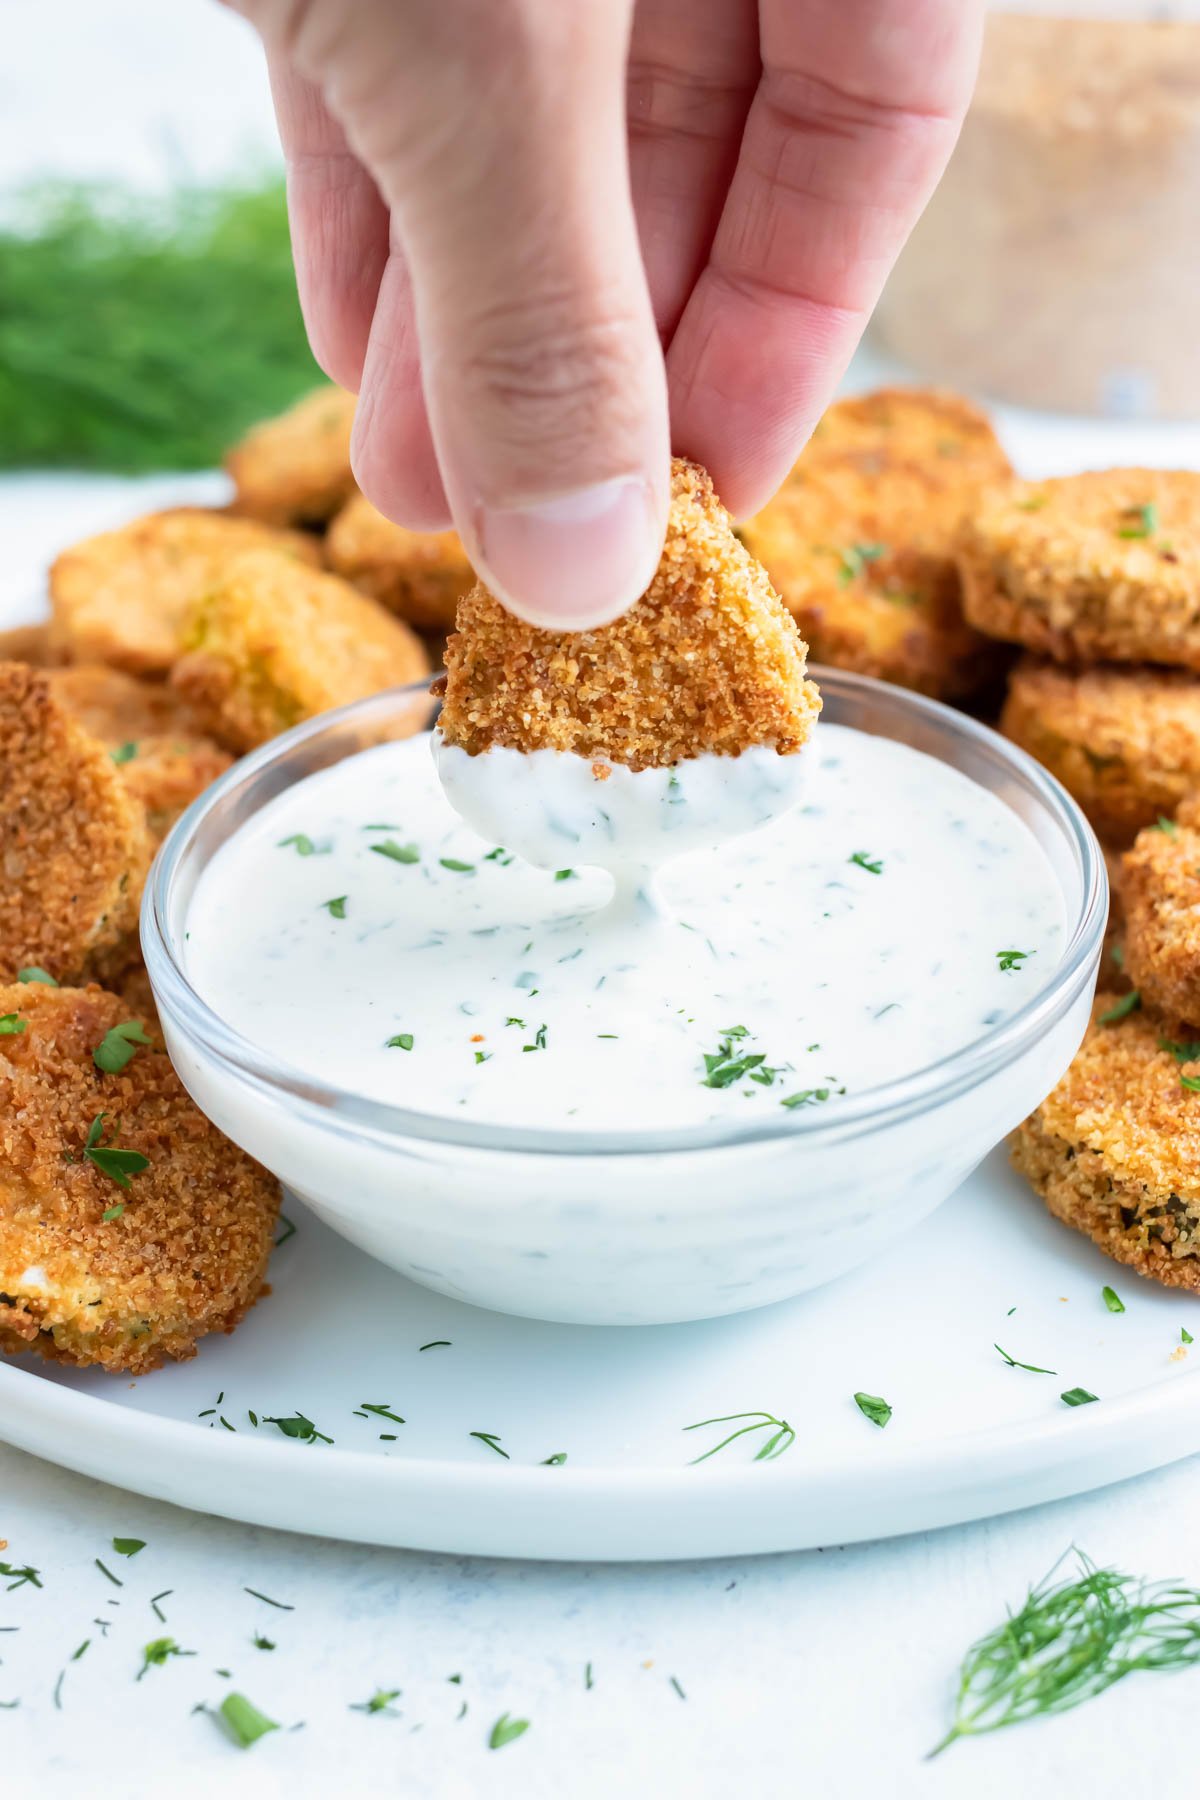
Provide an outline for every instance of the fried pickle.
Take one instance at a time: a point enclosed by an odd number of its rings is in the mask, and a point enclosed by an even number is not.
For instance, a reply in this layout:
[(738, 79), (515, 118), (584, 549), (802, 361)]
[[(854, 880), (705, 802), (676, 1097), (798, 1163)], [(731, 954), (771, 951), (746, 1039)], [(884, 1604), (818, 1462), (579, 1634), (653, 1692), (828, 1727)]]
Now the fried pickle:
[(1164, 821), (1141, 832), (1123, 860), (1122, 885), (1126, 911), (1125, 956), (1129, 977), (1149, 1011), (1176, 1026), (1181, 1022), (1191, 1031), (1200, 1031), (1200, 795), (1191, 795), (1179, 808), (1174, 822)]
[(475, 578), (458, 536), (452, 531), (432, 533), (410, 531), (386, 518), (362, 495), (354, 495), (332, 521), (325, 542), (326, 560), (332, 569), (408, 623), (421, 630), (447, 631), (454, 628), (458, 600), (470, 590)]
[(258, 424), (228, 452), (223, 462), (236, 487), (235, 511), (248, 518), (275, 525), (323, 525), (354, 492), (355, 485), (350, 463), (350, 440), (356, 397), (328, 384), (309, 393), (281, 415)]

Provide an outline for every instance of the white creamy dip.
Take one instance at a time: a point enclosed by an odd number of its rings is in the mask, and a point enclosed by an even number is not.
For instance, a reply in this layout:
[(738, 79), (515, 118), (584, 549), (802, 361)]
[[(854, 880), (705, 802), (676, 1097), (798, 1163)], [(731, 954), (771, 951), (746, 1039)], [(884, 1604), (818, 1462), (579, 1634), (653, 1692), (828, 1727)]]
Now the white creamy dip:
[[(268, 804), (220, 849), (200, 879), (187, 916), (186, 973), (200, 996), (237, 1031), (289, 1067), (364, 1096), (439, 1115), (545, 1128), (670, 1128), (721, 1118), (801, 1116), (940, 1059), (1018, 1010), (1049, 978), (1065, 947), (1064, 909), (1057, 882), (1033, 834), (1003, 803), (946, 765), (897, 743), (823, 723), (819, 748), (775, 763), (808, 764), (805, 804), (727, 842), (666, 860), (652, 894), (645, 879), (615, 881), (593, 862), (634, 870), (663, 859), (657, 827), (679, 805), (678, 843), (715, 842), (743, 826), (728, 815), (731, 775), (776, 812), (775, 770), (715, 757), (680, 766), (681, 803), (664, 769), (606, 777), (620, 842), (614, 857), (596, 820), (579, 825), (579, 771), (517, 754), (513, 773), (481, 756), (474, 785), (451, 766), (449, 790), (476, 821), (503, 817), (507, 782), (510, 843), (480, 837), (456, 816), (442, 790), (426, 736), (384, 745), (304, 780)], [(564, 837), (553, 824), (564, 781), (574, 823)]]

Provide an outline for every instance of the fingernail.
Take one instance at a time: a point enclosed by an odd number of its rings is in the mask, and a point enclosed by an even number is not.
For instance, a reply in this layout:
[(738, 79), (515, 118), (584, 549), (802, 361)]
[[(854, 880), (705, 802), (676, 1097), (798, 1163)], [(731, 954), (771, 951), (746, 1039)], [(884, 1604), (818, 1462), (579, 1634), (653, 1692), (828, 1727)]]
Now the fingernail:
[(585, 630), (611, 622), (643, 594), (655, 574), (664, 540), (651, 483), (642, 477), (620, 477), (523, 509), (480, 508), (477, 514), (477, 567), (486, 584), (514, 614), (539, 627), (561, 630)]

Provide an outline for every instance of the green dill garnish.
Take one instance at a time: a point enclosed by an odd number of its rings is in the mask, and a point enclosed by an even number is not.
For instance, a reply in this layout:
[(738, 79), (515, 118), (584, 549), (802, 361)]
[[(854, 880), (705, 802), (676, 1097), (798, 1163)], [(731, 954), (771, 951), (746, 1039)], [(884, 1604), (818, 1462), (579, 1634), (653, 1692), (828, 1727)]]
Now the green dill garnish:
[(514, 1027), (524, 1028), (525, 1020), (513, 1016), (505, 1018), (505, 1027)]
[(405, 1419), (397, 1414), (386, 1405), (381, 1403), (360, 1403), (361, 1411), (385, 1418), (392, 1422), (400, 1424), (406, 1423)]
[(388, 1690), (377, 1689), (367, 1701), (360, 1703), (351, 1703), (349, 1710), (359, 1711), (369, 1715), (394, 1711), (392, 1704), (401, 1694), (402, 1689)]
[(1047, 504), (1048, 496), (1043, 494), (1033, 496), (1025, 500), (1016, 503), (1017, 509), (1026, 512), (1032, 512), (1040, 510)]
[(884, 866), (882, 860), (871, 857), (869, 853), (862, 851), (857, 851), (848, 858), (849, 864), (854, 865), (876, 875), (881, 874)]
[(485, 854), (482, 860), (486, 862), (496, 862), (504, 866), (508, 866), (515, 860), (513, 855), (505, 850), (501, 845)]
[(882, 1398), (861, 1392), (856, 1392), (853, 1397), (856, 1405), (863, 1416), (878, 1427), (886, 1427), (892, 1415), (892, 1409), (889, 1403)]
[(1186, 1328), (1181, 1328), (1181, 1343), (1191, 1345), (1194, 1341), (1193, 1336), (1188, 1332)]
[(7, 1584), (5, 1591), (11, 1592), (25, 1585), (39, 1589), (43, 1587), (39, 1571), (29, 1565), (19, 1566), (0, 1561), (0, 1579), (4, 1579)]
[(190, 1657), (196, 1655), (194, 1651), (181, 1649), (173, 1637), (162, 1637), (145, 1645), (143, 1651), (143, 1664), (135, 1679), (140, 1681), (151, 1667), (162, 1667), (171, 1657)]
[(1175, 821), (1161, 814), (1150, 829), (1156, 829), (1173, 838), (1178, 836), (1178, 827)]
[(410, 1033), (398, 1033), (386, 1041), (385, 1047), (398, 1047), (406, 1051), (412, 1051), (414, 1044), (414, 1035)]
[(677, 1677), (673, 1675), (669, 1677), (669, 1682), (679, 1698), (683, 1701), (687, 1701), (687, 1696)]
[(277, 847), (294, 847), (298, 855), (306, 857), (316, 854), (316, 847), (311, 838), (302, 833), (295, 833), (278, 842)]
[(997, 957), (1000, 972), (1006, 972), (1018, 968), (1031, 955), (1037, 952), (1024, 952), (1016, 950), (1007, 950), (994, 953)]
[(244, 1592), (278, 1610), (292, 1611), (296, 1609), (293, 1604), (280, 1602), (259, 1591), (244, 1587)]
[(795, 1438), (795, 1433), (786, 1421), (763, 1411), (750, 1411), (727, 1415), (723, 1415), (697, 1422), (683, 1428), (687, 1432), (722, 1423), (730, 1423), (745, 1419), (752, 1421), (727, 1436), (707, 1451), (692, 1460), (692, 1466), (715, 1455), (743, 1435), (768, 1429), (773, 1433), (757, 1450), (754, 1461), (773, 1460), (790, 1448)]
[(279, 1214), (279, 1222), (283, 1229), (280, 1234), (274, 1241), (274, 1248), (278, 1249), (297, 1233), (297, 1226), (284, 1215)]
[(1076, 1407), (1083, 1404), (1096, 1402), (1098, 1397), (1082, 1387), (1076, 1387), (1062, 1393), (1059, 1398), (1069, 1407)]
[(273, 1651), (277, 1648), (277, 1644), (257, 1631), (252, 1635), (252, 1643), (254, 1647), (262, 1651)]
[(149, 1603), (152, 1609), (161, 1622), (165, 1622), (165, 1616), (159, 1607), (158, 1602), (172, 1594), (174, 1590), (164, 1590), (152, 1598)]
[(448, 1340), (433, 1340), (419, 1347), (419, 1353), (435, 1347), (452, 1347), (452, 1341)]
[(564, 1452), (557, 1452), (542, 1460), (540, 1466), (562, 1466), (568, 1461), (568, 1453)]
[(27, 1023), (15, 1012), (0, 1015), (0, 1035), (18, 1035), (24, 1033), (27, 1028)]
[(1200, 1075), (1193, 1075), (1181, 1074), (1180, 1079), (1180, 1085), (1186, 1090), (1193, 1092), (1200, 1092)]
[(734, 1049), (750, 1035), (747, 1028), (741, 1025), (725, 1029), (717, 1050), (703, 1055), (705, 1074), (701, 1084), (706, 1087), (716, 1089), (727, 1088), (746, 1077), (760, 1085), (770, 1086), (783, 1071), (785, 1065), (767, 1066), (765, 1053), (739, 1053)]
[(138, 743), (130, 741), (122, 744), (110, 751), (110, 758), (115, 765), (122, 766), (137, 757), (139, 748)]
[(574, 879), (578, 878), (577, 873), (573, 868), (566, 868), (555, 871), (554, 878), (555, 882), (562, 882), (570, 879)]
[(22, 984), (39, 983), (55, 988), (59, 986), (58, 981), (44, 969), (35, 965), (31, 965), (21, 968), (17, 973), (17, 981)]
[(1150, 537), (1158, 528), (1158, 518), (1157, 507), (1153, 502), (1128, 506), (1122, 509), (1121, 516), (1134, 522), (1118, 528), (1117, 536), (1124, 539), (1144, 539)]
[(284, 1436), (306, 1442), (320, 1441), (331, 1445), (335, 1440), (317, 1430), (312, 1421), (302, 1414), (289, 1417), (277, 1417), (264, 1415), (263, 1423), (275, 1424)]
[(476, 1049), (474, 1053), (474, 1061), (477, 1066), (491, 1059), (493, 1053), (481, 1051)]
[(492, 1728), (488, 1741), (488, 1748), (495, 1751), (518, 1739), (530, 1726), (530, 1721), (523, 1719), (513, 1719), (509, 1713), (505, 1712), (497, 1720)]
[(840, 549), (835, 552), (839, 561), (838, 586), (845, 586), (864, 572), (868, 565), (887, 554), (887, 545), (880, 543), (856, 543), (844, 549)]
[(280, 1728), (277, 1723), (271, 1720), (243, 1696), (237, 1693), (230, 1693), (218, 1708), (218, 1713), (236, 1744), (242, 1748), (249, 1748), (263, 1736)]
[(1000, 1346), (994, 1343), (994, 1347), (1009, 1367), (1019, 1368), (1031, 1372), (1054, 1375), (1056, 1371), (1038, 1366), (1025, 1363), (1014, 1358)]
[(825, 1102), (830, 1096), (831, 1091), (827, 1086), (815, 1089), (801, 1090), (780, 1100), (780, 1104), (791, 1111), (810, 1104)]
[(479, 1440), (504, 1459), (510, 1460), (509, 1453), (501, 1447), (498, 1434), (479, 1431), (471, 1431), (468, 1435)]
[(543, 1023), (536, 1030), (534, 1043), (522, 1045), (523, 1052), (545, 1050), (547, 1046), (547, 1025)]
[(1100, 1015), (1098, 1022), (1102, 1025), (1114, 1024), (1141, 1008), (1141, 995), (1136, 989), (1121, 998), (1110, 1008)]
[(452, 872), (463, 873), (475, 873), (475, 865), (454, 858), (444, 857), (439, 859), (440, 866)]
[(1005, 1621), (970, 1647), (961, 1667), (951, 1729), (930, 1754), (938, 1754), (958, 1739), (976, 1736), (1035, 1718), (1067, 1712), (1135, 1671), (1172, 1671), (1200, 1661), (1200, 1591), (1170, 1582), (1151, 1582), (1098, 1566), (1077, 1550), (1078, 1574), (1053, 1583), (1058, 1564)]
[(338, 920), (344, 920), (346, 916), (346, 904), (348, 896), (344, 895), (330, 899), (322, 904), (323, 909), (328, 911), (331, 917)]
[(420, 860), (420, 851), (415, 844), (400, 844), (391, 838), (369, 847), (372, 853), (378, 854), (403, 865), (417, 864)]
[(124, 1203), (119, 1203), (106, 1209), (102, 1214), (102, 1222), (108, 1223), (114, 1222), (122, 1217), (125, 1209)]
[(150, 1165), (149, 1159), (141, 1153), (102, 1144), (103, 1122), (108, 1115), (102, 1111), (92, 1122), (85, 1142), (83, 1155), (98, 1169), (124, 1189), (131, 1187), (129, 1176), (145, 1171)]
[(1106, 1309), (1111, 1313), (1116, 1314), (1124, 1313), (1126, 1309), (1120, 1298), (1111, 1286), (1105, 1284), (1100, 1292)]
[(113, 1537), (110, 1541), (115, 1552), (130, 1559), (146, 1547), (146, 1542), (135, 1538)]
[(1172, 1040), (1162, 1036), (1158, 1041), (1158, 1047), (1170, 1053), (1179, 1065), (1200, 1061), (1200, 1040)]
[(93, 1062), (100, 1071), (111, 1074), (119, 1073), (132, 1061), (140, 1047), (152, 1047), (153, 1041), (146, 1033), (141, 1023), (135, 1020), (129, 1020), (112, 1027), (93, 1051)]

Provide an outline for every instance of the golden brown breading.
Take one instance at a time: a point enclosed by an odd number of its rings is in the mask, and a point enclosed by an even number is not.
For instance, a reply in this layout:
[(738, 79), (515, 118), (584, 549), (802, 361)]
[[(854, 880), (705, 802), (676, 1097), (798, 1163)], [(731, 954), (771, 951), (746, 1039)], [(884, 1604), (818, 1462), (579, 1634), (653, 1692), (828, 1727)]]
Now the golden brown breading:
[(124, 966), (136, 937), (138, 904), (153, 849), (140, 806), (130, 794), (109, 752), (54, 700), (48, 676), (21, 664), (0, 664), (0, 938), (0, 980), (11, 980), (22, 966), (40, 965), (61, 981)]
[(62, 654), (56, 651), (51, 642), (51, 629), (48, 623), (24, 626), (0, 632), (0, 662), (18, 662), (41, 668), (55, 667), (64, 660)]
[(237, 487), (235, 510), (243, 516), (278, 525), (321, 525), (352, 495), (355, 486), (350, 463), (350, 441), (356, 397), (328, 384), (309, 393), (282, 414), (257, 425), (225, 455), (224, 465)]
[(1076, 672), (1027, 657), (1014, 669), (1000, 723), (1001, 730), (1049, 769), (1077, 800), (1098, 833), (1115, 846), (1127, 845), (1139, 829), (1174, 811), (1182, 797), (1200, 781), (1200, 679), (1181, 671), (1107, 665)]
[(386, 518), (362, 495), (354, 495), (331, 522), (325, 542), (326, 559), (330, 567), (362, 591), (383, 602), (394, 614), (419, 629), (448, 631), (454, 628), (458, 600), (469, 591), (476, 579), (457, 534), (451, 531), (433, 533), (410, 531)]
[(1166, 830), (1157, 826), (1142, 831), (1123, 861), (1123, 890), (1126, 907), (1125, 955), (1129, 976), (1149, 1011), (1172, 1023), (1184, 1022), (1192, 1031), (1200, 1030), (1200, 793), (1181, 804), (1173, 826)]
[[(986, 414), (960, 395), (946, 390), (890, 387), (836, 401), (817, 424), (801, 464), (810, 465), (829, 455), (839, 459), (845, 452), (879, 453), (881, 475), (892, 461), (923, 467), (955, 484), (975, 486), (1007, 478), (1012, 469)], [(869, 464), (863, 462), (863, 474), (871, 473)]]
[(440, 722), (445, 738), (473, 755), (500, 744), (527, 752), (547, 748), (609, 759), (637, 770), (708, 752), (735, 754), (751, 744), (773, 745), (785, 755), (804, 745), (819, 711), (818, 691), (805, 678), (805, 646), (764, 572), (737, 539), (704, 470), (677, 458), (673, 464), (670, 520), (662, 560), (648, 591), (622, 618), (596, 630), (558, 633), (532, 627), (509, 614), (481, 584), (459, 604), (459, 630), (447, 643), (445, 701)]
[(417, 634), (375, 602), (335, 576), (312, 570), (268, 552), (247, 555), (232, 566), (224, 581), (193, 606), (184, 634), (187, 651), (173, 670), (172, 682), (214, 738), (234, 752), (249, 750), (310, 717), (353, 700), (417, 680), (431, 672), (428, 655)]
[[(231, 1331), (261, 1294), (279, 1200), (278, 1184), (204, 1118), (184, 1090), (148, 1019), (137, 1020), (155, 1044), (139, 1048), (123, 1070), (104, 1074), (92, 1057), (110, 1030), (135, 1019), (125, 999), (97, 988), (61, 989), (19, 984), (0, 989), (0, 1016), (16, 1014), (21, 1030), (0, 1036), (0, 1350), (34, 1350), (54, 1360), (136, 1374), (194, 1354), (197, 1339), (212, 1331)], [(90, 1133), (99, 1147), (138, 1152), (149, 1164), (119, 1182), (85, 1153)]]
[(1128, 991), (1131, 985), (1126, 971), (1124, 942), (1125, 924), (1122, 859), (1120, 853), (1102, 846), (1109, 884), (1110, 902), (1106, 932), (1102, 948), (1099, 979), (1103, 986), (1121, 992)]
[(1098, 1021), (1118, 1000), (1107, 992), (1097, 997), (1094, 1023), (1079, 1054), (1055, 1090), (1017, 1131), (1011, 1148), (1014, 1165), (1031, 1183), (1053, 1215), (1090, 1238), (1108, 1255), (1167, 1285), (1200, 1290), (1200, 1092), (1185, 1088), (1183, 1079), (1200, 1080), (1200, 1061), (1182, 1062), (1160, 1045), (1158, 1028), (1141, 1011), (1106, 1025)]
[(144, 807), (148, 826), (156, 841), (161, 841), (183, 810), (233, 763), (232, 755), (195, 729), (191, 713), (180, 695), (166, 685), (144, 682), (102, 665), (79, 665), (47, 674), (54, 696), (108, 749), (125, 783)]
[(960, 553), (966, 615), (977, 628), (1061, 661), (1154, 662), (1200, 670), (1200, 472), (1131, 469), (1087, 473), (1039, 482), (1016, 482), (987, 496), (964, 525)]
[(67, 661), (108, 664), (141, 675), (166, 674), (180, 652), (180, 626), (190, 604), (223, 577), (232, 559), (250, 549), (271, 548), (307, 563), (320, 562), (319, 543), (305, 534), (278, 532), (251, 520), (232, 518), (218, 511), (178, 509), (144, 516), (123, 528), (84, 540), (61, 553), (51, 568), (52, 643)]

